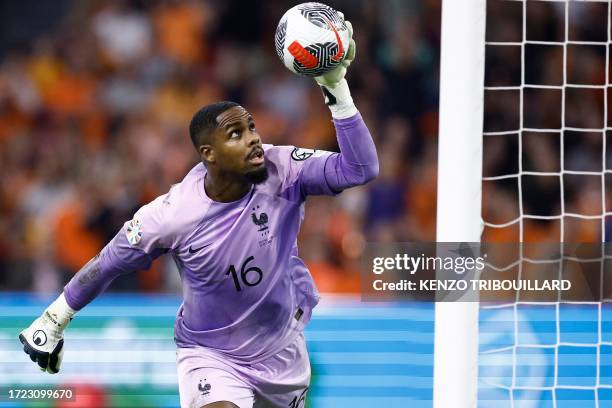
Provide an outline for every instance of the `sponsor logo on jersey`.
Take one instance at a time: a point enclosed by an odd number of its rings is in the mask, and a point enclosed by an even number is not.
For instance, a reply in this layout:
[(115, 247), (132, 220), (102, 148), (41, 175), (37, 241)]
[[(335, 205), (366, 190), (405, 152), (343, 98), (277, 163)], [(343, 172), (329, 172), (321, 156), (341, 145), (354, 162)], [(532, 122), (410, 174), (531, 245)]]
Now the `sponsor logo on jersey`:
[(126, 223), (126, 227), (125, 234), (128, 241), (132, 246), (137, 245), (141, 241), (143, 233), (142, 230), (142, 225), (140, 221), (136, 219), (134, 219)]
[(190, 245), (188, 249), (189, 254), (193, 254), (200, 251), (201, 250), (213, 244), (211, 243), (204, 245), (198, 248), (192, 248), (194, 247)]

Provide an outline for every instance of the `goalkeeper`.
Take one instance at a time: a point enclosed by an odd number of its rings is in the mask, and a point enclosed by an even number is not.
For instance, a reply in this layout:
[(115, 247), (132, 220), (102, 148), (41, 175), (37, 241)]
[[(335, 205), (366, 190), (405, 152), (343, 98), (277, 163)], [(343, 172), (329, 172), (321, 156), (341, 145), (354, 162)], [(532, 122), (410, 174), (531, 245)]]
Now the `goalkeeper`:
[(347, 68), (356, 56), (353, 39), (340, 67), (316, 79), (330, 108), (341, 153), (263, 144), (252, 117), (242, 106), (231, 102), (220, 102), (206, 106), (194, 115), (189, 128), (191, 139), (202, 161), (166, 194), (139, 209), (102, 251), (81, 269), (65, 287), (58, 299), (19, 336), (25, 352), (47, 373), (56, 373), (60, 370), (64, 341), (63, 332), (77, 313), (108, 287), (112, 280), (120, 275), (149, 267), (154, 259), (165, 253), (172, 254), (182, 276), (183, 300), (174, 323), (181, 408), (200, 408), (303, 407), (310, 379), (310, 368), (303, 332), (320, 297), (305, 263), (297, 256), (297, 235), (303, 218), (305, 198), (309, 195), (333, 195), (351, 187), (365, 184), (378, 175), (378, 160), (372, 138), (353, 102), (345, 76)]

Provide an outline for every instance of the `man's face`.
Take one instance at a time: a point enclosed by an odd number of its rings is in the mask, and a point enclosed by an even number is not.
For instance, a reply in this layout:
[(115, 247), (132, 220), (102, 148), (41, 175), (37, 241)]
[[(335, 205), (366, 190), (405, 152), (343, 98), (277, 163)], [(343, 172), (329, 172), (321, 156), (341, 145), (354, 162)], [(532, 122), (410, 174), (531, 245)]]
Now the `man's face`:
[(235, 106), (217, 115), (217, 127), (211, 136), (211, 144), (203, 146), (200, 150), (203, 159), (211, 166), (215, 166), (221, 175), (242, 182), (260, 183), (266, 180), (267, 172), (261, 140), (256, 130), (254, 121), (251, 115), (241, 106)]

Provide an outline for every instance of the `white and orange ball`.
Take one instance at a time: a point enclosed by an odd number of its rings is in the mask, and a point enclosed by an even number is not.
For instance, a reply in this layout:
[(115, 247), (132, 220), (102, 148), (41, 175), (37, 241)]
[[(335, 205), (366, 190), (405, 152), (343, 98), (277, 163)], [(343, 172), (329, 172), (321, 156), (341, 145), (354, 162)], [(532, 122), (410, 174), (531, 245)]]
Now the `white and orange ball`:
[(307, 76), (320, 76), (337, 67), (344, 58), (348, 50), (350, 39), (350, 34), (342, 14), (325, 4), (313, 2), (308, 2), (297, 5), (288, 10), (282, 17), (277, 27), (275, 37), (275, 47), (278, 55), (285, 66), (295, 73)]

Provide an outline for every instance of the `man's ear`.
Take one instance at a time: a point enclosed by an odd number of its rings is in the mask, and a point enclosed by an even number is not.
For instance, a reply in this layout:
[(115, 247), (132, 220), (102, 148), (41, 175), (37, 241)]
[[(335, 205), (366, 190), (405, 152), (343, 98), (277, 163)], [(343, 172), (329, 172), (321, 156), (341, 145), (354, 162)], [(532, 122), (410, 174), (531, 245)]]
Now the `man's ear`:
[(204, 144), (199, 146), (200, 157), (202, 161), (208, 164), (215, 163), (216, 159), (214, 147), (208, 144)]

